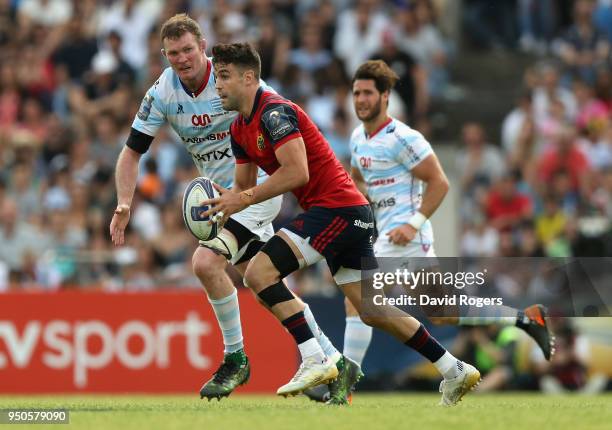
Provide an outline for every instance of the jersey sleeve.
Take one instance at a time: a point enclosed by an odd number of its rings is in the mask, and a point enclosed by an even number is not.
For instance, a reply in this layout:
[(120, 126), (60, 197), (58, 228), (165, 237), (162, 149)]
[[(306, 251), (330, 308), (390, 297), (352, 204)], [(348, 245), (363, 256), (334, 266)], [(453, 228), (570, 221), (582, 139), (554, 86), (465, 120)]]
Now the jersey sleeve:
[(433, 154), (433, 150), (430, 144), (420, 133), (419, 135), (409, 136), (400, 136), (397, 140), (395, 148), (397, 161), (405, 166), (408, 170), (412, 170), (414, 168), (422, 161), (430, 155)]
[(301, 136), (298, 124), (298, 116), (296, 111), (289, 105), (281, 103), (272, 103), (265, 107), (261, 117), (261, 125), (262, 131), (275, 149), (279, 147), (290, 140)]
[(154, 137), (157, 133), (158, 129), (165, 123), (166, 117), (156, 84), (147, 91), (144, 97), (134, 120), (132, 124), (132, 128), (140, 132)]
[(230, 142), (232, 151), (235, 158), (236, 164), (245, 164), (251, 162), (251, 161), (248, 155), (239, 143), (235, 137), (234, 124), (230, 125)]

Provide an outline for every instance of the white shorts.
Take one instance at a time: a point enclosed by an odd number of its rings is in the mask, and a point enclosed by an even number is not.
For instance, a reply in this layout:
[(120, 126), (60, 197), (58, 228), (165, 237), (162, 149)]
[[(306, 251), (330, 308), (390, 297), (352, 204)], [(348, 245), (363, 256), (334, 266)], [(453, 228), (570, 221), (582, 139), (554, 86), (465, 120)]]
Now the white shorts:
[[(423, 244), (411, 242), (405, 246), (394, 244), (388, 241), (386, 236), (377, 240), (374, 245), (374, 252), (376, 257), (386, 257), (416, 259), (402, 264), (402, 267), (414, 271), (431, 267), (437, 265), (437, 261), (433, 244)], [(430, 261), (420, 259), (425, 257), (435, 257)]]
[(268, 241), (274, 234), (272, 223), (279, 213), (282, 205), (282, 195), (280, 195), (260, 203), (248, 207), (242, 211), (235, 214), (230, 217), (245, 227), (258, 237), (256, 239), (264, 242)]
[(383, 238), (379, 238), (374, 245), (374, 252), (377, 257), (436, 257), (433, 244), (421, 244), (412, 242), (404, 246), (398, 245), (388, 241), (386, 236)]
[[(221, 230), (218, 235), (228, 246), (233, 252), (229, 260), (231, 264), (235, 264), (243, 255), (251, 242), (255, 240), (263, 242), (267, 242), (274, 234), (274, 230), (272, 226), (272, 222), (276, 217), (280, 211), (282, 203), (282, 195), (280, 195), (260, 203), (252, 205), (241, 211), (229, 217), (239, 223), (256, 236), (240, 248), (234, 251), (237, 246), (235, 237), (225, 229)], [(206, 246), (205, 242), (200, 241), (200, 243)], [(231, 240), (235, 243), (230, 244)]]

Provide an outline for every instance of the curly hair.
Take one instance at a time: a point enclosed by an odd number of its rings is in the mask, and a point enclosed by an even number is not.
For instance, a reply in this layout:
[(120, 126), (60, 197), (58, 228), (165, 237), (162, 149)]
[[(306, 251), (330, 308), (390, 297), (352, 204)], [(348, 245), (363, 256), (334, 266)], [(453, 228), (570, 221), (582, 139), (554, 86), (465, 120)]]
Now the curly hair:
[(357, 80), (373, 80), (377, 89), (380, 93), (391, 90), (399, 79), (396, 73), (382, 60), (371, 60), (362, 64), (355, 73), (351, 83), (353, 83)]

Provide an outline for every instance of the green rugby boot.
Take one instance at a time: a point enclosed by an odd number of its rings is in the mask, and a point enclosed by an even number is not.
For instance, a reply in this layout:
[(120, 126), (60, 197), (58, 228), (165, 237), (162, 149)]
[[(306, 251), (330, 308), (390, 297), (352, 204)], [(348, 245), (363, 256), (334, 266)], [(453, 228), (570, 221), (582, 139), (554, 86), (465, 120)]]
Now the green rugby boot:
[(329, 384), (329, 399), (325, 404), (332, 405), (343, 405), (350, 404), (352, 399), (352, 392), (356, 384), (364, 375), (359, 365), (348, 357), (343, 356), (338, 363), (339, 373), (337, 379)]
[(216, 397), (219, 402), (222, 397), (228, 397), (237, 387), (247, 383), (250, 377), (250, 365), (248, 359), (243, 350), (225, 355), (224, 360), (216, 371), (211, 379), (204, 384), (200, 391), (201, 400), (205, 397), (209, 400)]

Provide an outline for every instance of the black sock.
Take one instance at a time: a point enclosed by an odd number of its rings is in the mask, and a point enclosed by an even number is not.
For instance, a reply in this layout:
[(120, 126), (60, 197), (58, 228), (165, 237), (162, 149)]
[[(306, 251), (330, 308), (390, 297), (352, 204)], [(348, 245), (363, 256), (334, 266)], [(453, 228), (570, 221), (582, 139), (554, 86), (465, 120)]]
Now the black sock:
[(405, 342), (406, 345), (412, 348), (421, 354), (433, 363), (439, 360), (446, 352), (445, 348), (440, 345), (435, 338), (431, 336), (423, 324), (421, 324), (418, 330), (410, 339)]
[(282, 321), (282, 323), (293, 337), (298, 345), (305, 342), (314, 337), (314, 336), (308, 325), (304, 316), (304, 312), (301, 311)]

